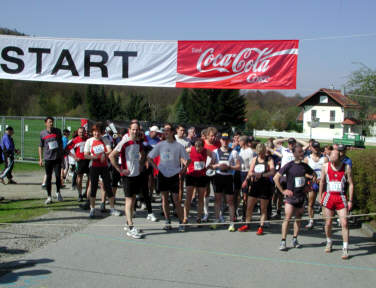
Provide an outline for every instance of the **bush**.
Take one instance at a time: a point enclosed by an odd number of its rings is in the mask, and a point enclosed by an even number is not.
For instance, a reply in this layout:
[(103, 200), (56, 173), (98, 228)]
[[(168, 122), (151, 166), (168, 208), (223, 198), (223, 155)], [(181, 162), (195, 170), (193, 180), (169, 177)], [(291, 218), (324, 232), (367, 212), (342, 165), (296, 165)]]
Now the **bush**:
[[(365, 150), (349, 151), (348, 156), (352, 159), (353, 163), (353, 169), (354, 192), (354, 199), (355, 209), (360, 213), (372, 213), (376, 212), (376, 149), (367, 149)], [(376, 216), (372, 216), (371, 218), (376, 219)]]

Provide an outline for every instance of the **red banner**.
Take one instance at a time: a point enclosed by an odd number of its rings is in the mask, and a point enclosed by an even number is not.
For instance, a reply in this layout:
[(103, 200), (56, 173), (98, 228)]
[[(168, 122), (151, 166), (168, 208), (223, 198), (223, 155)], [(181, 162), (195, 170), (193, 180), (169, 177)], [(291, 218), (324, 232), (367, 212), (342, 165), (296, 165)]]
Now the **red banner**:
[(299, 40), (268, 40), (266, 41), (178, 41), (177, 74), (176, 87), (187, 88), (254, 89), (296, 89), (297, 60)]

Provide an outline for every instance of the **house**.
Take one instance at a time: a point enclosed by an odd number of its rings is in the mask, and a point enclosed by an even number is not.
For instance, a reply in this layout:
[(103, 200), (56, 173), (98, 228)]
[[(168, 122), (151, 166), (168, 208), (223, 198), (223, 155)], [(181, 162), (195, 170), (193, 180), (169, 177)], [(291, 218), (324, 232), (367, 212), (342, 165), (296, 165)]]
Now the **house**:
[(310, 138), (324, 139), (341, 138), (344, 133), (357, 133), (361, 134), (362, 128), (358, 119), (361, 106), (356, 102), (350, 98), (342, 94), (340, 90), (320, 88), (318, 91), (302, 100), (297, 106), (303, 108), (302, 113), (303, 111), (303, 133), (310, 136)]
[(368, 127), (369, 127), (369, 131), (371, 136), (376, 136), (376, 114), (372, 114), (368, 116), (367, 119), (370, 124)]

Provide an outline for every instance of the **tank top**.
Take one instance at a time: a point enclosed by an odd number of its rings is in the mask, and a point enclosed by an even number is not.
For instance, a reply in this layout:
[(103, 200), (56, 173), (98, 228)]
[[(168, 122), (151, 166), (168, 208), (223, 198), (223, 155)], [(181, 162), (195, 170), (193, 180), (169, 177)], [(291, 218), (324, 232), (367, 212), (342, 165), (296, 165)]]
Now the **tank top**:
[[(232, 151), (231, 147), (230, 149), (229, 147), (227, 151), (223, 151), (221, 150), (223, 149), (219, 148), (216, 150), (215, 151), (217, 155), (217, 159), (219, 164), (226, 164), (230, 166), (232, 164), (233, 158), (231, 157)], [(217, 174), (224, 175), (233, 175), (232, 170), (224, 171), (217, 169), (216, 172)]]
[[(107, 149), (105, 143), (101, 140), (94, 139), (92, 143), (91, 151), (91, 155), (95, 156), (98, 155), (103, 154), (107, 152)], [(93, 159), (91, 163), (91, 166), (96, 167), (106, 167), (108, 166), (107, 157), (104, 162), (101, 162), (100, 159)]]
[(347, 179), (346, 181), (345, 169), (346, 165), (342, 164), (341, 168), (337, 171), (334, 170), (331, 163), (328, 163), (328, 169), (326, 177), (327, 189), (326, 188), (327, 193), (339, 194), (344, 195), (345, 193), (345, 186)]
[(190, 154), (191, 163), (188, 165), (187, 174), (191, 176), (197, 177), (201, 177), (206, 175), (206, 168), (207, 154), (207, 150), (204, 148), (200, 153), (196, 150), (195, 146), (192, 146)]
[(308, 164), (311, 168), (316, 174), (317, 175), (317, 179), (320, 179), (321, 177), (321, 170), (324, 163), (325, 157), (322, 155), (320, 155), (320, 157), (318, 161), (316, 163), (312, 157), (313, 154), (310, 154), (308, 158)]

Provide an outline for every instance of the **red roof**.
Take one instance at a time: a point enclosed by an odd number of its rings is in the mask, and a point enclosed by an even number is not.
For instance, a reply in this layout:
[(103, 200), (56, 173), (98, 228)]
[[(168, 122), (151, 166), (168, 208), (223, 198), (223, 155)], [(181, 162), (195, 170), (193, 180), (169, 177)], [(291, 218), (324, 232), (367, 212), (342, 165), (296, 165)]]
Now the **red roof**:
[(358, 120), (357, 120), (353, 118), (345, 118), (345, 119), (342, 123), (342, 124), (347, 125), (355, 125), (359, 124)]
[(326, 94), (343, 107), (345, 108), (349, 108), (360, 109), (361, 107), (359, 104), (347, 96), (343, 95), (340, 90), (322, 88), (317, 91), (311, 95), (303, 99), (297, 106), (303, 106), (304, 103), (315, 95), (320, 92), (324, 92)]

